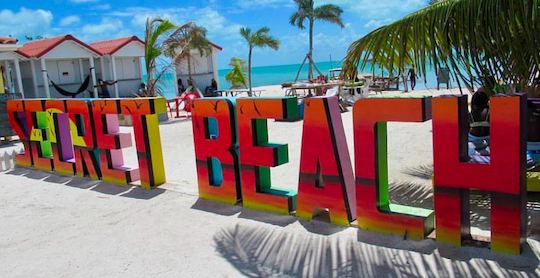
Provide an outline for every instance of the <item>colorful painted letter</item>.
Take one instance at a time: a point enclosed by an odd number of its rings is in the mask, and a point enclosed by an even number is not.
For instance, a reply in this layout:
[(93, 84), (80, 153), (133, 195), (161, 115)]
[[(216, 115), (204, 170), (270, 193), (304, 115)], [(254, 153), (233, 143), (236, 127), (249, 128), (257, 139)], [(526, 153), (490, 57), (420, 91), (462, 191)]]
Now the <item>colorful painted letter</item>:
[(235, 107), (233, 102), (228, 99), (210, 99), (206, 98), (193, 101), (192, 106), (192, 121), (197, 170), (199, 194), (200, 198), (204, 199), (217, 201), (232, 205), (236, 204), (241, 198), (239, 159), (238, 156), (238, 143), (236, 125)]
[(131, 146), (131, 134), (119, 132), (118, 114), (128, 115), (132, 116), (140, 169), (142, 187), (148, 188), (165, 183), (165, 177), (158, 123), (158, 114), (165, 112), (165, 100), (161, 98), (139, 98), (137, 99), (109, 99), (105, 100), (79, 99), (49, 99), (11, 100), (7, 102), (8, 117), (11, 125), (23, 143), (26, 152), (17, 156), (17, 165), (70, 175), (87, 176), (95, 180), (101, 179), (118, 184), (126, 184), (139, 180), (138, 170), (129, 168), (124, 165), (121, 149)]
[(102, 180), (117, 184), (128, 184), (139, 179), (139, 170), (125, 165), (123, 157), (122, 149), (127, 148), (132, 146), (131, 138), (131, 134), (127, 133), (120, 133), (118, 115), (120, 113), (118, 105), (120, 102), (113, 100), (96, 100), (92, 102), (92, 106), (94, 118), (94, 127), (97, 145), (100, 150), (100, 160)]
[(148, 189), (158, 186), (166, 182), (165, 171), (159, 126), (159, 121), (158, 117), (160, 113), (166, 113), (166, 107), (165, 98), (136, 98), (132, 99), (125, 99), (119, 100), (120, 111), (122, 115), (131, 116), (133, 124), (134, 134), (137, 152), (141, 184), (143, 188)]
[(283, 214), (288, 214), (295, 209), (296, 199), (296, 192), (272, 188), (270, 173), (270, 168), (284, 164), (288, 162), (288, 146), (284, 144), (274, 144), (268, 142), (267, 119), (277, 119), (281, 120), (296, 119), (298, 111), (297, 98), (249, 98), (237, 99), (237, 109), (240, 151), (242, 191), (243, 206), (247, 208), (262, 210)]
[(70, 119), (70, 124), (71, 134), (75, 155), (76, 175), (82, 177), (87, 176), (94, 180), (98, 180), (102, 177), (99, 156), (99, 152), (96, 147), (92, 114), (89, 101), (81, 100), (66, 100), (66, 106)]
[(525, 238), (526, 225), (525, 174), (525, 156), (526, 108), (525, 97), (520, 95), (490, 97), (490, 159), (489, 164), (470, 162), (467, 151), (468, 113), (466, 96), (438, 97), (433, 100), (433, 125), (435, 205), (436, 223), (436, 237), (438, 241), (460, 246), (463, 238), (470, 236), (470, 225), (468, 195), (471, 189), (484, 191), (491, 194), (491, 247), (493, 251), (516, 254), (521, 253), (521, 244)]
[(356, 219), (356, 202), (354, 177), (338, 101), (337, 97), (316, 97), (305, 100), (305, 104), (300, 167), (300, 173), (298, 193), (298, 203), (296, 213), (297, 217), (309, 220), (313, 217), (313, 210), (328, 209), (331, 223), (345, 226)]
[(360, 228), (379, 232), (404, 235), (414, 239), (422, 239), (433, 230), (433, 212), (427, 209), (391, 204), (389, 200), (387, 158), (387, 127), (386, 122), (390, 121), (401, 122), (425, 122), (431, 118), (431, 98), (372, 98), (368, 99), (361, 99), (356, 102), (353, 110), (356, 184), (357, 220)]
[(18, 136), (22, 143), (24, 148), (24, 152), (17, 155), (15, 161), (16, 165), (23, 167), (32, 167), (33, 163), (31, 147), (30, 140), (30, 127), (28, 126), (27, 115), (25, 111), (24, 104), (24, 100), (11, 100), (7, 102), (7, 108), (8, 118), (10, 125), (15, 132)]
[(51, 130), (52, 122), (48, 121), (47, 113), (44, 109), (44, 100), (29, 100), (25, 102), (25, 108), (27, 115), (27, 125), (31, 127), (30, 138), (30, 142), (33, 161), (33, 167), (40, 170), (51, 171), (54, 169), (53, 162), (53, 157), (51, 139)]
[(54, 171), (64, 175), (75, 175), (76, 171), (73, 146), (70, 130), (70, 123), (69, 116), (66, 112), (65, 101), (61, 100), (45, 100), (45, 108), (47, 112), (47, 120), (50, 124), (49, 127), (52, 146), (53, 156)]

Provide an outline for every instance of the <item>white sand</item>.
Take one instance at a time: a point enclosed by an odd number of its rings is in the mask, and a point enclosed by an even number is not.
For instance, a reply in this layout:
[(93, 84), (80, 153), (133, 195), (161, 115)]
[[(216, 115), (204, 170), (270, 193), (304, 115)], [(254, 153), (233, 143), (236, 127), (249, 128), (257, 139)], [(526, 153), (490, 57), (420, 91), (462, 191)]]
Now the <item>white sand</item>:
[[(523, 255), (516, 257), (495, 255), (485, 248), (466, 247), (461, 249), (441, 246), (430, 240), (418, 241), (404, 240), (400, 237), (375, 234), (352, 228), (344, 229), (318, 221), (306, 222), (290, 218), (197, 200), (197, 185), (191, 121), (176, 119), (160, 126), (168, 184), (147, 193), (137, 188), (122, 187), (59, 176), (32, 170), (20, 169), (7, 173), (0, 173), (0, 249), (0, 277), (60, 276), (77, 277), (122, 276), (134, 277), (157, 276), (163, 277), (180, 276), (197, 277), (246, 275), (251, 276), (287, 275), (294, 276), (437, 276), (446, 277), (539, 275), (538, 260), (540, 249), (538, 226), (539, 202), (530, 201), (531, 233)], [(431, 121), (422, 124), (404, 123), (389, 123), (389, 166), (392, 200), (399, 203), (432, 208), (430, 171), (432, 163)], [(275, 186), (295, 189), (297, 185), (302, 122), (289, 123), (268, 121), (271, 142), (289, 143), (290, 163), (271, 170)], [(472, 196), (474, 233), (486, 235), (489, 228), (489, 210), (482, 196)], [(354, 160), (352, 134), (352, 112), (342, 114), (351, 156)], [(279, 86), (269, 86), (264, 96), (283, 95)], [(136, 164), (136, 153), (131, 149), (124, 152), (128, 163)], [(7, 147), (0, 147), (0, 154), (21, 146), (17, 143)], [(427, 90), (412, 94), (431, 94)]]

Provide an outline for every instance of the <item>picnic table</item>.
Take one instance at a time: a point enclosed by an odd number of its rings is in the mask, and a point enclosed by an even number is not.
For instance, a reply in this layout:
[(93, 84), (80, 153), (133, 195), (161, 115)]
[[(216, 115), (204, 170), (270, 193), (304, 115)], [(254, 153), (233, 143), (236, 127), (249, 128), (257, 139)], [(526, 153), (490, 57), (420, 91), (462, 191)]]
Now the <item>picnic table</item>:
[[(244, 93), (247, 94), (249, 93), (249, 89), (226, 89), (228, 90), (223, 90), (215, 91), (222, 96), (228, 96), (235, 97)], [(261, 96), (261, 93), (265, 91), (264, 90), (256, 89), (252, 89), (252, 92), (254, 96)]]
[(286, 87), (285, 95), (288, 96), (299, 96), (301, 95), (297, 92), (299, 91), (303, 91), (303, 95), (301, 96), (310, 96), (317, 95), (314, 92), (322, 90), (322, 88), (328, 86), (328, 84), (314, 83), (295, 83), (288, 87)]

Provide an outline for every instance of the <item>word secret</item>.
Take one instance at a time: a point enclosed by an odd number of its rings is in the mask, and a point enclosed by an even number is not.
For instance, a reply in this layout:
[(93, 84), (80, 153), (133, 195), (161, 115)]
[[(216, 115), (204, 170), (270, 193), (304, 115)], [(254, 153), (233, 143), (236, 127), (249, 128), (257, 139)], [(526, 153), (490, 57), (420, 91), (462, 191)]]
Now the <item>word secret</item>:
[[(71, 99), (67, 100), (53, 99), (11, 100), (7, 104), (7, 110), (10, 123), (24, 145), (25, 152), (16, 157), (16, 164), (20, 166), (33, 167), (41, 170), (52, 171), (67, 175), (87, 176), (92, 179), (125, 185), (140, 180), (142, 188), (150, 188), (165, 183), (165, 176), (159, 130), (158, 114), (166, 111), (164, 98), (138, 98), (136, 99), (104, 99), (100, 100), (80, 99)], [(138, 168), (125, 166), (122, 149), (132, 146), (131, 133), (120, 133), (118, 115), (131, 116), (138, 159)]]

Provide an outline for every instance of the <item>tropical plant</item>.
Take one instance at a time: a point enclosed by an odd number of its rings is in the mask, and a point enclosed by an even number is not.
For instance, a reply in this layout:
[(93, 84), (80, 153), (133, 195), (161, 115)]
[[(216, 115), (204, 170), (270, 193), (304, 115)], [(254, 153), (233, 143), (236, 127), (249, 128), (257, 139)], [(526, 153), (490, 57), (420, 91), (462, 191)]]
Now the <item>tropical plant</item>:
[(450, 68), (461, 89), (460, 80), (464, 81), (466, 86), (471, 88), (475, 85), (481, 85), (490, 91), (500, 82), (510, 85), (512, 92), (519, 88), (531, 91), (540, 86), (540, 43), (538, 36), (540, 29), (540, 0), (447, 0), (434, 3), (395, 22), (375, 30), (351, 44), (344, 62), (344, 72), (351, 79), (359, 68), (363, 70), (368, 63), (378, 64), (390, 71), (405, 71), (410, 65), (414, 66), (419, 74), (425, 76), (427, 67), (432, 66), (437, 70), (443, 67)]
[(309, 51), (306, 58), (308, 59), (308, 79), (313, 79), (313, 34), (314, 24), (316, 20), (320, 20), (325, 21), (339, 25), (340, 27), (344, 27), (343, 21), (341, 17), (343, 10), (338, 6), (331, 4), (327, 4), (316, 7), (314, 7), (314, 0), (293, 0), (297, 4), (298, 10), (290, 16), (289, 24), (296, 26), (301, 29), (305, 29), (304, 23), (307, 19), (309, 28)]
[(156, 65), (160, 56), (166, 51), (167, 47), (165, 36), (167, 39), (176, 28), (176, 26), (168, 20), (159, 18), (148, 18), (146, 22), (145, 35), (145, 64), (147, 75), (147, 85), (146, 96), (155, 96), (159, 94), (157, 85), (163, 73), (163, 71), (156, 75)]
[(167, 50), (165, 55), (173, 60), (175, 65), (187, 60), (189, 80), (193, 80), (192, 73), (193, 50), (197, 51), (202, 56), (211, 51), (210, 43), (206, 36), (207, 30), (204, 28), (193, 23), (188, 23), (186, 26), (190, 28), (180, 28), (167, 42)]
[[(167, 19), (157, 18), (148, 18), (146, 23), (145, 36), (145, 65), (147, 73), (147, 89), (144, 93), (144, 96), (155, 96), (161, 94), (158, 84), (163, 75), (171, 69), (175, 63), (188, 55), (193, 48), (204, 47), (200, 41), (204, 39), (208, 43), (205, 37), (206, 31), (190, 22), (181, 26), (176, 26)], [(167, 60), (160, 58), (167, 57)], [(157, 72), (158, 64), (160, 69)]]
[(249, 28), (243, 26), (240, 30), (241, 36), (245, 39), (248, 44), (249, 49), (248, 60), (248, 75), (249, 91), (248, 95), (251, 96), (252, 94), (252, 52), (255, 47), (269, 47), (275, 50), (279, 49), (280, 41), (270, 35), (270, 29), (267, 27), (263, 27), (254, 32)]
[(246, 73), (247, 69), (245, 60), (235, 57), (231, 58), (229, 65), (233, 68), (225, 75), (225, 79), (230, 83), (233, 88), (246, 88), (248, 83)]

